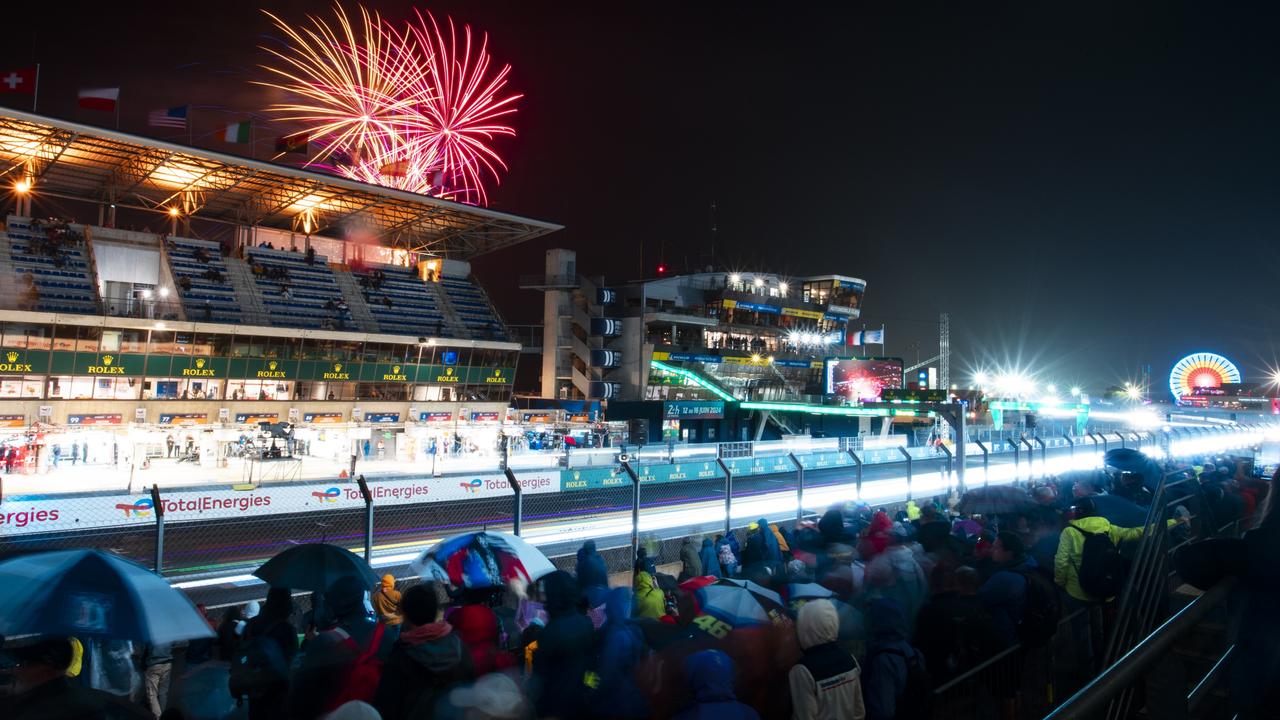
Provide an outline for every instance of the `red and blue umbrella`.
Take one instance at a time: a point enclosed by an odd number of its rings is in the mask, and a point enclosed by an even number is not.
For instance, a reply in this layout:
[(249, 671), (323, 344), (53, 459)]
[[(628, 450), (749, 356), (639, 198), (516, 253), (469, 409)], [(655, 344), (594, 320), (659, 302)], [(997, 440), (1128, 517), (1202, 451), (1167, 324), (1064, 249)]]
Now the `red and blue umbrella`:
[(459, 588), (472, 588), (503, 587), (507, 581), (516, 578), (530, 583), (556, 570), (543, 553), (517, 536), (495, 531), (479, 531), (452, 536), (423, 551), (411, 564), (411, 569), (424, 579), (447, 582)]

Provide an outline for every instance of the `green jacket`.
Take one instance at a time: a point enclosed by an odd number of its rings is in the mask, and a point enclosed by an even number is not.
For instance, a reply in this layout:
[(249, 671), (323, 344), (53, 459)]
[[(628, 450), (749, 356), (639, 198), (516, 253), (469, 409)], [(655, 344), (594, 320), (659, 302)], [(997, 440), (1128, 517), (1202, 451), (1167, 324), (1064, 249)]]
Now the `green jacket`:
[[(1056, 584), (1064, 588), (1070, 596), (1083, 602), (1097, 602), (1105, 599), (1094, 597), (1085, 592), (1079, 583), (1078, 572), (1082, 560), (1085, 537), (1081, 530), (1091, 533), (1107, 533), (1112, 543), (1118, 546), (1123, 542), (1141, 539), (1144, 533), (1144, 528), (1124, 528), (1113, 525), (1104, 518), (1095, 516), (1075, 520), (1062, 530), (1054, 563), (1054, 579)], [(1175, 525), (1177, 521), (1169, 520), (1169, 526)]]
[(635, 613), (637, 617), (658, 619), (665, 614), (665, 595), (657, 586), (656, 579), (647, 572), (641, 571), (636, 574), (633, 585), (635, 594)]

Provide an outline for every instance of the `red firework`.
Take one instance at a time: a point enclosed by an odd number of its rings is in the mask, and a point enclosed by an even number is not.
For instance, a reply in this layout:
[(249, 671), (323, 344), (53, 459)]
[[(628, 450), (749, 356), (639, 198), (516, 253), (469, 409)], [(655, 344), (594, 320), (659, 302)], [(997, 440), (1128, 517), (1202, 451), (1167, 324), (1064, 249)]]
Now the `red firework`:
[(268, 12), (288, 41), (286, 52), (267, 48), (284, 66), (267, 67), (280, 81), (260, 83), (286, 92), (295, 99), (268, 107), (283, 119), (302, 124), (322, 149), (311, 161), (349, 178), (479, 205), (487, 204), (486, 180), (498, 181), (506, 165), (489, 143), (498, 136), (515, 136), (515, 130), (500, 120), (513, 112), (521, 95), (503, 95), (511, 69), (507, 64), (494, 72), (485, 34), (475, 46), (469, 25), (458, 32), (451, 18), (447, 20), (447, 34), (431, 14), (416, 13), (417, 23), (406, 22), (401, 29), (360, 7), (361, 24), (354, 25), (340, 6), (336, 4), (337, 30), (313, 16), (310, 27), (296, 30)]

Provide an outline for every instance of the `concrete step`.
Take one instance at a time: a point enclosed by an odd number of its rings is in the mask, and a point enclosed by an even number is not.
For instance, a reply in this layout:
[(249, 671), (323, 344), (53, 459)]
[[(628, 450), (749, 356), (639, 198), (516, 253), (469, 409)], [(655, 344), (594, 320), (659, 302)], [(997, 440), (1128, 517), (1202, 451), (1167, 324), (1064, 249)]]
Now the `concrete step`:
[(367, 332), (379, 332), (379, 325), (372, 314), (356, 281), (349, 271), (335, 269), (333, 272), (344, 299), (348, 305), (353, 319), (359, 326)]

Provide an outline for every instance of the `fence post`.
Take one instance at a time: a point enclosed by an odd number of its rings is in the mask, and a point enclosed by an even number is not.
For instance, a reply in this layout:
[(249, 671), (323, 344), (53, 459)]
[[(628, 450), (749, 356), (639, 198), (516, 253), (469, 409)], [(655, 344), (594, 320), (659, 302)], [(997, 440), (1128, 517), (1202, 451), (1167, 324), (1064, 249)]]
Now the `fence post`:
[(522, 489), (513, 471), (510, 467), (504, 467), (504, 473), (514, 494), (513, 521), (513, 534), (517, 536), (521, 535), (523, 511), (523, 504)]
[(1024, 434), (1020, 439), (1021, 443), (1025, 445), (1028, 451), (1028, 483), (1033, 479), (1034, 469), (1034, 447)]
[(975, 441), (975, 443), (982, 452), (983, 456), (984, 482), (984, 487), (988, 486), (989, 482), (989, 451), (987, 446), (980, 439)]
[(1105, 455), (1109, 450), (1109, 443), (1106, 437), (1106, 433), (1099, 433), (1098, 436), (1102, 442), (1104, 458), (1103, 462), (1105, 463)]
[(159, 575), (163, 575), (164, 537), (164, 518), (165, 510), (158, 486), (154, 483), (151, 489), (152, 508), (156, 518), (154, 571)]
[(629, 561), (633, 568), (633, 579), (635, 572), (635, 564), (639, 547), (639, 531), (640, 479), (628, 460), (621, 462), (621, 466), (632, 482), (632, 505), (631, 509), (632, 521), (630, 544), (631, 548), (631, 557)]
[(861, 500), (861, 493), (863, 477), (863, 461), (854, 450), (851, 449), (846, 451), (855, 463), (855, 480), (856, 494), (859, 501)]
[(1007, 438), (1006, 441), (1011, 447), (1015, 456), (1015, 483), (1020, 477), (1020, 444), (1011, 438)]
[(1075, 444), (1070, 435), (1066, 432), (1062, 432), (1061, 436), (1067, 444), (1069, 448), (1069, 457), (1074, 459), (1074, 450)]
[(364, 552), (366, 563), (371, 565), (372, 559), (374, 528), (374, 514), (373, 497), (362, 474), (356, 477), (356, 481), (365, 504)]
[(1120, 441), (1120, 445), (1121, 449), (1127, 448), (1126, 439), (1122, 432), (1117, 431), (1116, 434)]
[(1040, 447), (1042, 460), (1042, 473), (1043, 471), (1043, 467), (1047, 462), (1047, 446), (1039, 436), (1034, 436), (1033, 439), (1036, 444)]
[(897, 448), (906, 460), (907, 466), (907, 499), (909, 500), (913, 499), (912, 494), (913, 468), (912, 458), (910, 454), (906, 449), (899, 445)]
[(797, 524), (803, 520), (803, 506), (804, 486), (805, 470), (803, 464), (799, 461), (794, 452), (790, 452), (788, 456), (796, 468), (797, 486)]
[(718, 457), (717, 462), (725, 476), (725, 532), (726, 538), (731, 532), (731, 512), (733, 481), (732, 472), (725, 462), (723, 458)]

